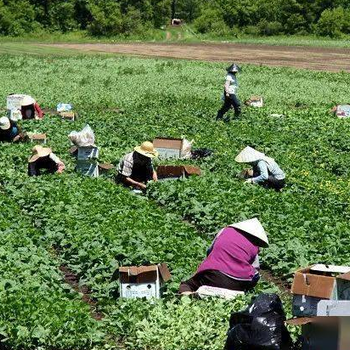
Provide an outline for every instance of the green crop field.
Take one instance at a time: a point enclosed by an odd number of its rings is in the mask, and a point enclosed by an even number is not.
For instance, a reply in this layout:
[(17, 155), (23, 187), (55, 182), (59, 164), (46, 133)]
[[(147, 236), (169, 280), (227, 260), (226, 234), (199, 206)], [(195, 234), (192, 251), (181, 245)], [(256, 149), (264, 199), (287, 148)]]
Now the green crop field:
[[(71, 102), (79, 113), (79, 119), (73, 123), (49, 114), (41, 121), (25, 121), (20, 124), (27, 131), (48, 133), (48, 144), (67, 166), (65, 174), (32, 178), (27, 177), (27, 162), (33, 144), (1, 144), (0, 159), (1, 248), (0, 253), (0, 337), (5, 349), (87, 349), (218, 350), (223, 348), (230, 313), (247, 305), (252, 295), (233, 301), (179, 299), (176, 294), (179, 282), (192, 274), (203, 258), (214, 234), (225, 225), (254, 216), (259, 217), (269, 235), (271, 245), (261, 253), (262, 266), (278, 279), (289, 281), (295, 268), (317, 262), (349, 264), (349, 203), (350, 121), (337, 119), (329, 111), (336, 104), (350, 101), (350, 74), (248, 66), (244, 66), (240, 78), (240, 97), (242, 101), (253, 95), (264, 95), (265, 107), (258, 109), (245, 108), (241, 118), (230, 123), (215, 122), (216, 111), (222, 105), (220, 100), (225, 73), (224, 64), (90, 55), (44, 56), (37, 56), (3, 54), (0, 58), (0, 98), (4, 109), (7, 94), (15, 92), (31, 94), (45, 108), (54, 109), (58, 102)], [(74, 160), (69, 153), (69, 132), (83, 128), (87, 123), (94, 129), (102, 161), (117, 164), (121, 156), (143, 141), (159, 136), (182, 137), (195, 140), (194, 148), (207, 147), (214, 150), (214, 156), (200, 161), (186, 161), (201, 167), (203, 175), (185, 180), (151, 183), (146, 196), (137, 196), (113, 182), (113, 176), (86, 178), (74, 172)], [(167, 262), (173, 277), (162, 300), (154, 301), (117, 299), (118, 283), (111, 277), (119, 265)], [(235, 176), (243, 168), (233, 160), (237, 153), (248, 144), (276, 159), (286, 173), (288, 186), (280, 193), (244, 183)], [(90, 289), (90, 304), (83, 301), (80, 287), (75, 290), (64, 281), (62, 265), (79, 276), (79, 284)], [(268, 282), (261, 281), (254, 293), (279, 290)]]

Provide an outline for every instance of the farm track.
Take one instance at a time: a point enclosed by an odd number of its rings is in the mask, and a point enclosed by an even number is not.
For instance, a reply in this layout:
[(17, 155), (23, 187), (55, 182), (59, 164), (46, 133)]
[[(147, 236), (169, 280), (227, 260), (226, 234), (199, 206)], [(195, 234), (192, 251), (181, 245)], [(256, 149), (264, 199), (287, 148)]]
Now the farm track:
[(323, 71), (337, 72), (342, 71), (350, 72), (350, 49), (313, 47), (289, 46), (262, 45), (223, 43), (193, 43), (189, 44), (167, 43), (130, 43), (108, 44), (41, 44), (41, 46), (47, 46), (68, 49), (73, 49), (85, 52), (96, 52), (151, 57), (185, 59), (218, 62), (228, 62), (235, 61), (239, 63), (245, 63), (280, 67), (282, 66)]

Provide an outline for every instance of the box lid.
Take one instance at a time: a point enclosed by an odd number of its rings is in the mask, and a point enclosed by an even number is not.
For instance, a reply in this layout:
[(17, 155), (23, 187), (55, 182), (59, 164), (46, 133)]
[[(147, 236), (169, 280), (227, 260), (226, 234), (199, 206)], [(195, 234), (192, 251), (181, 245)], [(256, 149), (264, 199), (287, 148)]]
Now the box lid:
[(155, 281), (157, 278), (157, 274), (158, 270), (161, 278), (166, 283), (171, 277), (170, 273), (166, 264), (163, 263), (158, 265), (142, 266), (124, 266), (119, 268), (120, 277), (123, 282), (127, 282), (133, 280), (138, 283)]
[(319, 324), (336, 325), (338, 324), (341, 318), (342, 317), (332, 316), (331, 317), (325, 316), (317, 316), (313, 317), (308, 317), (291, 319), (286, 321), (287, 324), (295, 326), (300, 326), (308, 324)]
[(187, 165), (185, 165), (183, 166), (186, 174), (189, 175), (199, 175), (200, 177), (201, 173), (201, 169), (199, 167), (195, 166)]
[(330, 276), (325, 276), (317, 274), (320, 270), (314, 271), (316, 270), (311, 271), (311, 267), (303, 269), (296, 272), (294, 278), (291, 290), (293, 294), (303, 295), (325, 299), (329, 299), (332, 297), (333, 291), (335, 287), (335, 278)]
[(46, 138), (46, 134), (32, 134), (28, 133), (29, 138), (33, 140), (45, 140)]
[(168, 138), (158, 137), (153, 140), (153, 144), (155, 148), (162, 148), (177, 149), (181, 150), (182, 149), (183, 139), (172, 138)]
[(323, 264), (315, 264), (317, 265), (313, 265), (310, 269), (310, 271), (315, 272), (335, 273), (338, 273), (345, 274), (350, 272), (350, 267), (344, 266), (327, 265)]

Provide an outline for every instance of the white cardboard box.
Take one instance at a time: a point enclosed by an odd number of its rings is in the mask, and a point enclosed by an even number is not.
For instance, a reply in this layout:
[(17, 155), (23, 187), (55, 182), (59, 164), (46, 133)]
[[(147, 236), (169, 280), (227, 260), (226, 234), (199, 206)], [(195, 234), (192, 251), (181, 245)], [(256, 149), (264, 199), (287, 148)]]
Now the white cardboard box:
[(119, 273), (120, 295), (123, 298), (161, 298), (161, 288), (164, 283), (169, 280), (171, 276), (166, 264), (158, 264), (160, 265), (142, 266), (119, 267)]
[(9, 119), (15, 122), (19, 121), (17, 120), (22, 120), (22, 114), (20, 110), (18, 109), (10, 109), (12, 110), (8, 110), (8, 115)]
[(17, 109), (21, 109), (21, 103), (24, 97), (28, 95), (22, 94), (12, 94), (14, 95), (9, 95), (7, 98), (7, 108), (8, 110)]
[(86, 176), (94, 177), (98, 177), (99, 175), (99, 168), (97, 163), (83, 162), (77, 162), (76, 167), (76, 171)]
[(183, 144), (183, 139), (163, 138), (156, 138), (153, 140), (153, 144), (156, 149), (159, 153), (159, 158), (162, 159), (179, 159), (181, 156), (181, 152)]
[(96, 159), (99, 157), (99, 151), (98, 147), (94, 146), (89, 146), (91, 147), (78, 147), (78, 152), (77, 157), (78, 161), (85, 161), (89, 160)]
[(230, 300), (234, 299), (245, 294), (244, 293), (243, 291), (237, 291), (221, 288), (209, 286), (203, 286), (199, 287), (196, 293), (197, 293), (200, 298), (215, 297), (224, 298), (222, 299)]
[(339, 316), (343, 317), (346, 316), (350, 316), (350, 301), (346, 300), (336, 301), (338, 300), (322, 300), (318, 302), (317, 307), (317, 316), (326, 316), (330, 317), (335, 316)]

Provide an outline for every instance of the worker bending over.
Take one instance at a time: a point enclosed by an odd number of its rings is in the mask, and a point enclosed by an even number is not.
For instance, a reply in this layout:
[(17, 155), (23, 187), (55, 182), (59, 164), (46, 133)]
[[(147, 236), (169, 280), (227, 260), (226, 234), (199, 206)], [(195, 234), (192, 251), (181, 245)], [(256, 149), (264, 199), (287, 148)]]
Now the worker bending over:
[(264, 154), (248, 146), (243, 150), (239, 153), (235, 159), (239, 163), (244, 163), (248, 164), (252, 166), (252, 172), (247, 171), (246, 181), (247, 183), (258, 184), (262, 185), (268, 188), (273, 188), (277, 191), (280, 191), (285, 185), (285, 175), (274, 159), (268, 157)]
[(220, 231), (217, 235), (207, 253), (206, 259), (202, 262), (194, 276), (188, 280), (180, 283), (179, 293), (186, 295), (196, 292), (199, 287), (204, 286), (209, 286), (239, 291), (247, 291), (255, 287), (260, 277), (259, 272), (259, 247), (268, 247), (268, 239), (264, 229), (258, 219), (254, 218), (249, 220), (230, 225)]
[(140, 145), (142, 146), (135, 147), (133, 152), (126, 154), (121, 160), (119, 164), (118, 171), (118, 181), (129, 187), (130, 186), (136, 189), (141, 190), (145, 190), (147, 182), (151, 180), (156, 181), (158, 180), (156, 172), (153, 167), (152, 160), (158, 156), (158, 153), (155, 149), (152, 142), (145, 141)]

